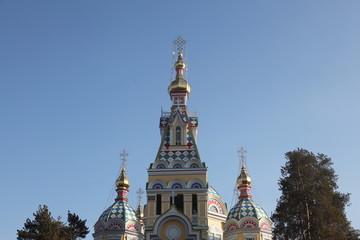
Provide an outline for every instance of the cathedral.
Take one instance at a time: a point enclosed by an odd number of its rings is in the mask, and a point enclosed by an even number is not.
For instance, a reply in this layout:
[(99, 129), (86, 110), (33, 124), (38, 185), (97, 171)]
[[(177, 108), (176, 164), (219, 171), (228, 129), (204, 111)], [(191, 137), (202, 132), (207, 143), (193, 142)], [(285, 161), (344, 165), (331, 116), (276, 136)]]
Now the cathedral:
[(123, 168), (116, 182), (116, 188), (117, 196), (114, 203), (101, 214), (94, 227), (94, 240), (138, 240), (142, 239), (151, 240), (198, 240), (202, 239), (221, 240), (272, 240), (272, 222), (264, 210), (252, 200), (251, 191), (251, 179), (243, 162), (240, 174), (237, 180), (237, 187), (239, 194), (237, 203), (229, 210), (216, 190), (208, 182), (206, 163), (201, 161), (200, 154), (197, 147), (198, 119), (193, 113), (188, 112), (187, 105), (191, 88), (184, 76), (185, 63), (183, 56), (182, 48), (178, 48), (177, 60), (174, 66), (176, 73), (175, 79), (169, 84), (168, 91), (172, 104), (170, 111), (161, 113), (159, 128), (161, 135), (160, 145), (154, 161), (148, 166), (148, 181), (146, 185), (146, 196), (147, 202), (144, 207), (140, 204), (135, 209), (129, 205), (127, 195), (131, 183), (126, 175), (126, 169)]

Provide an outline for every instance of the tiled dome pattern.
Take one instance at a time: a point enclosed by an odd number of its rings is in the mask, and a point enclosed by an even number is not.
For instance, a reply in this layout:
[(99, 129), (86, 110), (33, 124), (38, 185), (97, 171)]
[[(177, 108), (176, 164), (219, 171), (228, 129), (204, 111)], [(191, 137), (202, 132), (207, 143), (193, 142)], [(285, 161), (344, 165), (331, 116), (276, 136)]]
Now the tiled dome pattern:
[(121, 201), (117, 201), (119, 202), (116, 202), (111, 206), (103, 212), (99, 219), (105, 222), (106, 222), (113, 219), (117, 219), (122, 220), (126, 222), (131, 220), (138, 221), (135, 210), (126, 202)]
[(269, 219), (269, 218), (265, 211), (257, 204), (251, 199), (246, 199), (246, 198), (238, 201), (238, 202), (230, 211), (228, 215), (227, 220), (234, 219), (239, 220), (245, 217), (254, 217), (258, 219), (264, 218)]

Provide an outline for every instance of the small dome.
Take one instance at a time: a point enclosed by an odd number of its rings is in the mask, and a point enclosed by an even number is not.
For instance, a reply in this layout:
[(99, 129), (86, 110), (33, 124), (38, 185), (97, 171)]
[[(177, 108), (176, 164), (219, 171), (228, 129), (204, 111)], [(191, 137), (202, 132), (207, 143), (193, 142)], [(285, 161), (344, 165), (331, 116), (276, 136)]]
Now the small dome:
[(213, 213), (220, 214), (224, 215), (224, 219), (225, 218), (227, 214), (227, 210), (226, 206), (223, 201), (219, 194), (213, 187), (209, 186), (208, 189), (208, 213)]
[(270, 220), (270, 219), (265, 211), (256, 203), (251, 199), (245, 198), (244, 199), (240, 199), (236, 205), (230, 210), (227, 219), (227, 221), (232, 219), (241, 220), (242, 218), (249, 217), (254, 217), (258, 219), (259, 220), (263, 218)]
[(116, 186), (119, 188), (122, 187), (129, 188), (130, 184), (130, 182), (126, 175), (126, 172), (124, 168), (123, 168), (120, 175), (117, 180), (116, 182)]
[(108, 234), (110, 234), (118, 239), (124, 236), (130, 232), (134, 235), (138, 236), (137, 240), (138, 239), (143, 239), (142, 228), (142, 224), (136, 214), (135, 210), (128, 204), (128, 200), (126, 196), (129, 191), (128, 188), (130, 184), (128, 178), (127, 178), (125, 169), (122, 169), (121, 173), (116, 182), (117, 189), (116, 190), (118, 195), (114, 203), (103, 212), (96, 223), (94, 227), (94, 238), (96, 235), (96, 239), (107, 239)]
[(211, 186), (209, 186), (208, 191), (208, 195), (212, 195), (216, 196), (220, 198), (220, 196), (218, 192)]
[(243, 165), (241, 169), (241, 171), (240, 175), (237, 180), (238, 185), (250, 185), (252, 180), (251, 179), (251, 178), (247, 172), (245, 166)]
[(178, 53), (178, 59), (174, 66), (176, 70), (177, 69), (185, 69), (186, 66), (183, 60), (182, 61), (182, 56), (184, 56), (180, 53)]
[(126, 202), (122, 201), (117, 201), (102, 213), (98, 221), (102, 221), (106, 222), (110, 220), (121, 220), (125, 222), (133, 220), (134, 221), (138, 221), (135, 210)]
[(139, 219), (140, 220), (144, 217), (143, 208), (141, 204), (139, 204), (137, 210), (136, 211), (136, 215)]

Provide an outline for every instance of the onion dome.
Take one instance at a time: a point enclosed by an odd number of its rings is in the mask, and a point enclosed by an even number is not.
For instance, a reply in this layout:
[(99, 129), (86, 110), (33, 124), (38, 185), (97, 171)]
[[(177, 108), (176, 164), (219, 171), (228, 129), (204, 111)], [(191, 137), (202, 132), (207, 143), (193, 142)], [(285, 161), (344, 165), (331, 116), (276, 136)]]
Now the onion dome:
[(130, 183), (126, 175), (126, 172), (124, 168), (123, 168), (119, 177), (118, 178), (116, 182), (116, 186), (119, 188), (122, 187), (129, 188), (130, 184)]
[(238, 185), (242, 185), (242, 184), (246, 185), (250, 185), (251, 183), (251, 178), (248, 174), (244, 165), (242, 165), (241, 171), (240, 175), (237, 180)]
[(139, 204), (137, 209), (136, 212), (136, 216), (140, 219), (138, 220), (142, 220), (144, 216), (143, 209), (142, 205), (140, 204)]
[(95, 230), (94, 237), (95, 240), (101, 239), (102, 240), (107, 239), (107, 236), (117, 236), (119, 240), (121, 237), (130, 235), (135, 236), (139, 239), (143, 239), (141, 222), (137, 215), (135, 210), (128, 204), (127, 194), (129, 190), (130, 183), (128, 178), (127, 178), (125, 169), (122, 169), (120, 175), (116, 181), (116, 187), (117, 197), (114, 203), (103, 212), (94, 226)]
[(178, 58), (174, 66), (176, 70), (176, 75), (175, 79), (171, 82), (169, 88), (168, 86), (168, 91), (169, 93), (175, 91), (185, 91), (188, 93), (192, 92), (191, 91), (191, 88), (187, 81), (184, 79), (183, 74), (184, 70), (186, 66), (182, 58), (182, 54), (180, 52), (178, 55)]

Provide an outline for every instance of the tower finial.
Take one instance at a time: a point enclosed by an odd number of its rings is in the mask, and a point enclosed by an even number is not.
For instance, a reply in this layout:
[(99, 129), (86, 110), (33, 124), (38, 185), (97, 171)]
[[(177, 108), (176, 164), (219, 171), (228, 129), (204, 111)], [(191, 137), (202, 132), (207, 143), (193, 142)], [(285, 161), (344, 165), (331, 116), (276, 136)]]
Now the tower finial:
[[(186, 105), (186, 101), (188, 98), (189, 93), (191, 92), (191, 88), (186, 79), (188, 77), (184, 76), (184, 70), (186, 74), (187, 73), (186, 54), (186, 45), (187, 41), (182, 37), (178, 37), (173, 43), (174, 45), (174, 49), (173, 53), (174, 55), (176, 51), (177, 53), (177, 59), (175, 63), (174, 62), (174, 67), (176, 71), (176, 74), (175, 79), (173, 79), (168, 88), (168, 91), (172, 100), (174, 100), (172, 94), (176, 92), (175, 96), (176, 95), (178, 95), (178, 92), (184, 93), (186, 95), (186, 99), (182, 98), (184, 100), (182, 104), (180, 105)], [(184, 94), (179, 94), (182, 95)]]
[[(246, 165), (246, 152), (247, 152), (245, 148), (241, 146), (241, 147), (237, 149), (238, 158), (239, 162), (239, 166), (237, 176), (240, 176), (242, 169), (242, 167)], [(231, 204), (232, 207), (234, 202), (235, 204), (237, 200), (240, 196), (240, 193), (238, 187), (238, 180), (237, 180), (234, 187), (233, 192), (233, 196)]]
[(241, 165), (242, 163), (240, 174), (237, 180), (237, 188), (240, 192), (240, 194), (239, 198), (252, 198), (251, 194), (250, 196), (251, 182), (251, 178), (247, 172), (246, 169), (246, 165), (245, 163), (246, 157), (245, 155), (246, 151), (242, 146), (239, 151), (238, 149), (239, 158), (241, 161)]

